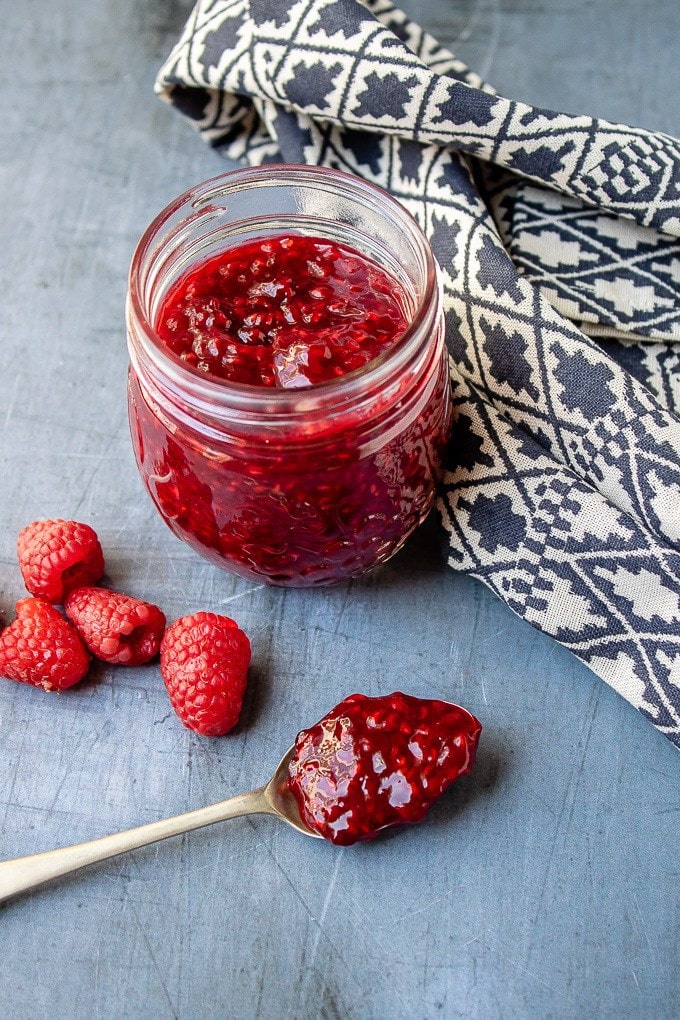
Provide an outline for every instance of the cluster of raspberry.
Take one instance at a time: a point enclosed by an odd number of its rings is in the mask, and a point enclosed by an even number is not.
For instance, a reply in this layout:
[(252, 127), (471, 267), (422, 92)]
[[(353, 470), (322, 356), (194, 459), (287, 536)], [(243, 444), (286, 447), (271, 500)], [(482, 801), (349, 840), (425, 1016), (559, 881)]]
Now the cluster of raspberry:
[[(97, 533), (87, 524), (59, 519), (34, 521), (21, 530), (17, 544), (19, 565), (29, 596), (16, 602), (16, 619), (0, 632), (0, 676), (50, 691), (70, 688), (86, 677), (92, 656), (112, 665), (140, 666), (160, 655), (160, 670), (173, 708), (185, 726), (205, 736), (223, 736), (239, 722), (252, 650), (248, 638), (232, 618), (204, 611), (180, 618), (166, 628), (166, 616), (157, 606), (132, 596), (96, 586), (105, 572), (104, 554)], [(55, 606), (63, 606), (65, 617)]]

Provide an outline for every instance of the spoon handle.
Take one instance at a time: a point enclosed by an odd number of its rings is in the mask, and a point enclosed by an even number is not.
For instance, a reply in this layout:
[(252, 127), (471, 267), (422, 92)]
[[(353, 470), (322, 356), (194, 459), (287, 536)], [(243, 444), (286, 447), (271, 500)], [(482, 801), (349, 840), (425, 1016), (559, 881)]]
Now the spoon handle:
[(87, 865), (114, 857), (125, 852), (177, 835), (227, 819), (254, 813), (275, 813), (265, 798), (263, 787), (209, 806), (76, 845), (10, 860), (0, 863), (0, 902), (20, 892), (36, 887), (47, 881), (73, 872)]

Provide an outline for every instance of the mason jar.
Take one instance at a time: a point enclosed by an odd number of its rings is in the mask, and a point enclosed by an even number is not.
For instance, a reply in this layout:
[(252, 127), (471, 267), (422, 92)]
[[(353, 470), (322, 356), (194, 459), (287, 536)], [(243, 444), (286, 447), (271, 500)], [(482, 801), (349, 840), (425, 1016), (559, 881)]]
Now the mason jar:
[[(434, 501), (450, 427), (451, 411), (440, 288), (433, 254), (421, 229), (404, 207), (386, 192), (354, 176), (329, 169), (281, 164), (231, 171), (198, 185), (172, 202), (151, 222), (136, 248), (131, 265), (126, 313), (129, 353), (129, 416), (134, 452), (143, 483), (165, 523), (182, 539), (211, 561), (242, 576), (277, 585), (296, 587), (328, 584), (355, 577), (393, 556), (428, 513)], [(279, 389), (226, 381), (206, 374), (171, 351), (158, 336), (158, 314), (165, 298), (184, 274), (221, 252), (257, 239), (302, 234), (347, 246), (377, 264), (399, 287), (408, 325), (402, 335), (383, 353), (357, 370), (304, 388)]]

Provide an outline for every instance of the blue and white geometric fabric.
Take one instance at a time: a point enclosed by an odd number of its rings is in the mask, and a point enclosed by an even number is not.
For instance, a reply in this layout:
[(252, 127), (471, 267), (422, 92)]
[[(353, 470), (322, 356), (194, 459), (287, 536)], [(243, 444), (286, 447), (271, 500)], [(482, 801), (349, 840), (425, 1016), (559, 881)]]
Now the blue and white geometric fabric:
[(538, 286), (544, 295), (564, 317), (580, 322), (582, 330), (593, 335), (616, 335), (626, 338), (680, 340), (680, 239), (602, 212), (582, 203), (504, 174), (504, 182), (486, 190), (501, 237), (519, 272)]
[(198, 0), (181, 38), (158, 75), (157, 92), (183, 113), (212, 145), (235, 159), (316, 163), (356, 173), (392, 192), (423, 225), (442, 270), (456, 425), (439, 510), (450, 539), (449, 564), (482, 580), (521, 617), (564, 644), (680, 747), (680, 142), (668, 136), (534, 108), (499, 97), (464, 65), (385, 0)]

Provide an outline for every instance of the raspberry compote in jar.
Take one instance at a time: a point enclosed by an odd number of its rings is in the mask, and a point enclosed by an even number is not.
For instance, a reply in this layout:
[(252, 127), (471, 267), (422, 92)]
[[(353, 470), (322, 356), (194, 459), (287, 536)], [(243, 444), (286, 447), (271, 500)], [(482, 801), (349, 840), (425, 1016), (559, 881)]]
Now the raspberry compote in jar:
[(129, 411), (133, 445), (142, 480), (169, 528), (209, 560), (244, 577), (290, 587), (327, 584), (354, 577), (392, 556), (431, 509), (441, 471), (451, 414), (440, 292), (434, 260), (426, 238), (410, 214), (387, 193), (353, 176), (327, 169), (290, 165), (271, 165), (228, 172), (181, 195), (153, 221), (139, 242), (130, 271), (127, 317), (130, 356)]

